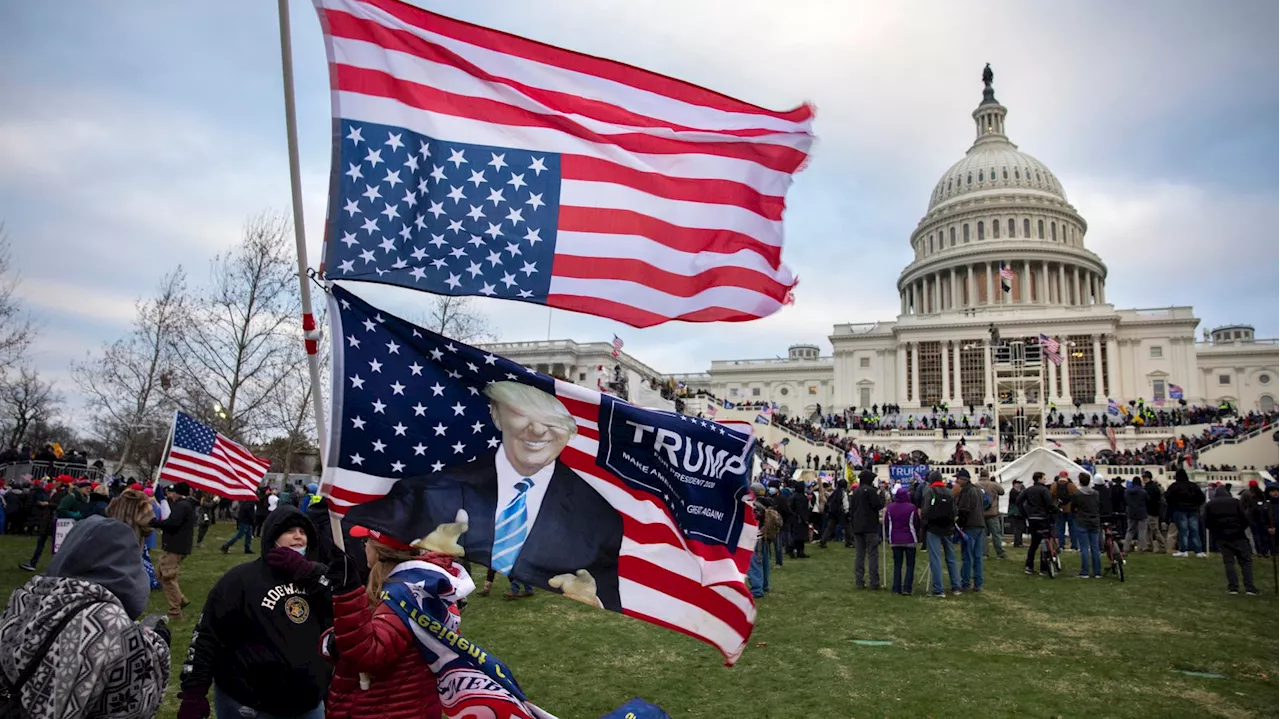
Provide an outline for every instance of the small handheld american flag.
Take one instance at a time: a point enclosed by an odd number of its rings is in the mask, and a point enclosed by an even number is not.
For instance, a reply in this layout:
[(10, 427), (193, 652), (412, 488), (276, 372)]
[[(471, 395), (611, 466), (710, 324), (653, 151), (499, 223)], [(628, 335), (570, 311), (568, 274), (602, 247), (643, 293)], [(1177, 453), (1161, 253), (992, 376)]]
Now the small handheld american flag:
[(175, 482), (184, 482), (194, 487), (229, 499), (251, 501), (257, 500), (256, 491), (269, 467), (269, 461), (256, 456), (240, 445), (182, 412), (177, 412), (171, 432), (171, 447), (158, 478)]

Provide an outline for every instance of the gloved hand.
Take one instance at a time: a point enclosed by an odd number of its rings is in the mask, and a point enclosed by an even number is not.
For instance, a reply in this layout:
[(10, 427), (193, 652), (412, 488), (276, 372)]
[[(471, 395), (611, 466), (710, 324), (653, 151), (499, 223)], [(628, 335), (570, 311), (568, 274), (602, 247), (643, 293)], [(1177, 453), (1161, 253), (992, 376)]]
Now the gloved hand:
[(353, 591), (362, 586), (363, 582), (357, 564), (347, 553), (339, 553), (328, 565), (326, 576), (334, 595), (344, 594)]
[(167, 625), (166, 617), (163, 615), (154, 614), (145, 616), (140, 623), (144, 629), (149, 629), (158, 635), (164, 641), (166, 645), (171, 645), (171, 633)]
[(196, 689), (185, 689), (180, 692), (180, 704), (177, 714), (177, 719), (206, 719), (211, 716), (210, 705), (207, 697), (208, 689), (206, 686), (202, 692)]
[(310, 561), (292, 549), (284, 547), (275, 547), (268, 551), (266, 559), (268, 566), (286, 575), (293, 581), (309, 586), (324, 578), (328, 569), (326, 565)]

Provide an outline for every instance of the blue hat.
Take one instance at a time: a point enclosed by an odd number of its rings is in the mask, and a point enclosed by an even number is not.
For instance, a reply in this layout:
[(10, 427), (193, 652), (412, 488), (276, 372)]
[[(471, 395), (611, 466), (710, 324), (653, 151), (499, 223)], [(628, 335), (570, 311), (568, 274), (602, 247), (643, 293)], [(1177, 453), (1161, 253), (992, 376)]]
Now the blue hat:
[(313, 494), (318, 491), (318, 485), (313, 482), (308, 484), (307, 488), (309, 492)]
[(971, 476), (967, 469), (961, 468), (955, 473), (955, 477), (960, 478), (964, 478), (969, 479)]

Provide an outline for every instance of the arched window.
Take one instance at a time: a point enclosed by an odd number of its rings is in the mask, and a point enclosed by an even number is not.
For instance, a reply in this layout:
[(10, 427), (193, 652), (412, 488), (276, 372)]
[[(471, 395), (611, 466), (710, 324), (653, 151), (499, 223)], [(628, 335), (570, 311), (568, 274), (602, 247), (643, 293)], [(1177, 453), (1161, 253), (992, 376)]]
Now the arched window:
[(971, 185), (973, 181), (973, 177), (971, 172), (970, 171), (967, 175), (966, 185)]
[(963, 226), (963, 242), (968, 243), (970, 240), (970, 231), (969, 224), (965, 223)]
[(946, 190), (948, 192), (950, 192), (952, 187), (952, 180), (948, 179)]
[(1023, 237), (1027, 238), (1031, 238), (1030, 220), (1024, 218), (1023, 223)]
[(956, 244), (956, 231), (954, 225), (950, 229), (950, 246), (954, 247)]
[(1037, 220), (1038, 234), (1038, 239), (1042, 240), (1045, 238), (1044, 227), (1044, 220)]
[(1003, 168), (1002, 169), (1002, 179), (1007, 180), (1008, 180), (1008, 170), (1007, 166)]
[(977, 221), (977, 240), (985, 240), (985, 225), (983, 221)]
[(978, 177), (978, 180), (980, 183), (984, 181), (984, 171), (980, 169)]
[(1015, 167), (1014, 172), (1015, 181), (1020, 179), (1020, 173), (1019, 169)]
[(929, 253), (934, 253), (934, 237), (932, 233), (928, 237), (928, 241)]
[(1016, 235), (1015, 228), (1016, 228), (1016, 224), (1014, 219), (1010, 218), (1008, 221), (1008, 237), (1013, 239)]
[(1037, 183), (1042, 181), (1040, 172), (1037, 170), (1035, 173)]
[(1057, 223), (1050, 223), (1051, 237), (1052, 241), (1056, 242), (1058, 238), (1057, 233)]
[(992, 233), (993, 239), (1000, 239), (1000, 221), (996, 219), (992, 221)]

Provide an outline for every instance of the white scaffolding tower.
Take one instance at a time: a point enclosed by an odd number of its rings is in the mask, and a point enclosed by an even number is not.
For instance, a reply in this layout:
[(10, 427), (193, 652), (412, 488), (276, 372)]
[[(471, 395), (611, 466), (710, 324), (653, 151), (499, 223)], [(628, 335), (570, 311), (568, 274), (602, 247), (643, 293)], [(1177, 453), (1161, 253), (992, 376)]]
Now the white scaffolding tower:
[(987, 346), (992, 354), (990, 382), (995, 402), (993, 415), (998, 469), (1003, 466), (1004, 452), (1011, 452), (1015, 459), (1045, 442), (1046, 399), (1047, 393), (1043, 357), (1040, 346), (1035, 342), (1018, 339), (997, 341)]

